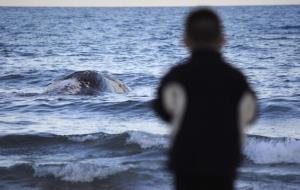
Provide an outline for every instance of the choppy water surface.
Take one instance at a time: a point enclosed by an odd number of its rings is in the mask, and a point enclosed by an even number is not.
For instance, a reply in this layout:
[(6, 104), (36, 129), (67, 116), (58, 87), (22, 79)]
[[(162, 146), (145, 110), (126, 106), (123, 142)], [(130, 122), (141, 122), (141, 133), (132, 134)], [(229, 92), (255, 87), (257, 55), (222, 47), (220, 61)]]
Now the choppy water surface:
[[(141, 190), (154, 189), (167, 190), (172, 189), (172, 179), (170, 174), (164, 170), (165, 152), (168, 146), (168, 128), (162, 123), (158, 121), (149, 107), (159, 80), (169, 67), (187, 56), (187, 51), (181, 46), (182, 22), (189, 8), (0, 8), (0, 173), (0, 189), (13, 190), (19, 189), (38, 190), (56, 189), (89, 190), (103, 189), (108, 190)], [(226, 59), (243, 70), (258, 93), (261, 111), (259, 121), (248, 132), (244, 147), (245, 163), (240, 169), (237, 189), (273, 189), (295, 190), (300, 188), (300, 24), (300, 6), (272, 6), (270, 7), (221, 7), (216, 9), (224, 19), (227, 41), (224, 51)], [(110, 72), (129, 86), (132, 90), (127, 94), (104, 93), (94, 96), (50, 95), (44, 94), (47, 85), (57, 78), (77, 71), (85, 69)]]

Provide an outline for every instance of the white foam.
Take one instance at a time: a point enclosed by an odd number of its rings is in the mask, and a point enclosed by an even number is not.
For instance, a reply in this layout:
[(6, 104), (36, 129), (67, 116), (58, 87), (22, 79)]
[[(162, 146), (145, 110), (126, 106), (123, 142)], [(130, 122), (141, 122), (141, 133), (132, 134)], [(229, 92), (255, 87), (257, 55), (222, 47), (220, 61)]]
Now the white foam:
[(244, 145), (244, 153), (247, 158), (251, 160), (255, 163), (262, 164), (287, 163), (300, 163), (300, 140), (290, 139), (263, 139), (248, 137)]
[(124, 171), (128, 170), (132, 165), (122, 165), (121, 160), (105, 159), (95, 161), (89, 162), (76, 162), (59, 165), (38, 165), (34, 166), (35, 176), (39, 177), (52, 176), (60, 179), (64, 181), (75, 182), (91, 182), (96, 179), (102, 179), (114, 174)]
[(127, 143), (136, 143), (140, 145), (141, 147), (145, 149), (154, 147), (158, 147), (167, 148), (168, 144), (168, 138), (162, 135), (146, 133), (143, 132), (133, 131), (129, 133), (130, 135), (131, 136), (127, 139)]
[(243, 190), (299, 190), (299, 186), (298, 185), (283, 183), (277, 182), (279, 181), (271, 182), (261, 182), (255, 181), (257, 182), (249, 181), (243, 181), (237, 180), (236, 183), (236, 189)]
[(6, 155), (4, 156), (0, 155), (0, 169), (1, 167), (5, 168), (9, 168), (17, 165), (25, 164), (29, 164), (28, 163), (27, 161), (24, 161), (25, 156), (11, 155)]
[(88, 135), (73, 136), (69, 136), (68, 139), (75, 142), (83, 142), (96, 140), (100, 137), (96, 134), (90, 134)]

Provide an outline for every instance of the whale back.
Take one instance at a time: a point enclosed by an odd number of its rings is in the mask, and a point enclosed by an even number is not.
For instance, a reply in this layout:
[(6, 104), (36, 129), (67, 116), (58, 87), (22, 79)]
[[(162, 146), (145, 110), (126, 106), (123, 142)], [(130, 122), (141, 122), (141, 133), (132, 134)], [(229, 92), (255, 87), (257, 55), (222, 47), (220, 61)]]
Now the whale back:
[(111, 92), (120, 93), (124, 93), (129, 92), (129, 88), (121, 81), (117, 79), (111, 75), (109, 74), (105, 74), (103, 78), (105, 81), (106, 86), (106, 90), (110, 91)]
[(64, 76), (64, 80), (68, 79), (72, 79), (73, 78), (78, 80), (81, 84), (81, 85), (93, 88), (99, 88), (100, 86), (101, 75), (98, 73), (94, 71), (77, 71), (65, 77)]
[(129, 88), (123, 83), (119, 80), (115, 78), (111, 75), (107, 73), (100, 73), (95, 71), (91, 71), (87, 70), (88, 71), (78, 71), (64, 77), (60, 79), (56, 80), (47, 87), (46, 93), (64, 94), (77, 95), (94, 95), (100, 92), (105, 92), (124, 93), (128, 92)]

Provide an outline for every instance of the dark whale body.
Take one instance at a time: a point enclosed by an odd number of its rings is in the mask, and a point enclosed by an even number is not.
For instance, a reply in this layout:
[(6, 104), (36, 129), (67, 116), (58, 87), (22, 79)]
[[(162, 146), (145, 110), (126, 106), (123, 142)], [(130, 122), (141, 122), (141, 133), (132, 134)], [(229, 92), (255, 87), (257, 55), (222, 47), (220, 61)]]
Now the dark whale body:
[(93, 94), (99, 91), (104, 91), (104, 85), (106, 86), (103, 78), (101, 75), (94, 71), (77, 71), (63, 78), (63, 80), (72, 79), (76, 79), (80, 84), (80, 94)]
[(78, 71), (60, 79), (56, 80), (48, 86), (46, 93), (66, 94), (79, 95), (94, 95), (100, 92), (105, 92), (124, 93), (129, 91), (128, 87), (123, 83), (119, 80), (115, 78), (111, 75), (107, 73), (102, 73), (95, 71), (85, 70), (87, 71)]

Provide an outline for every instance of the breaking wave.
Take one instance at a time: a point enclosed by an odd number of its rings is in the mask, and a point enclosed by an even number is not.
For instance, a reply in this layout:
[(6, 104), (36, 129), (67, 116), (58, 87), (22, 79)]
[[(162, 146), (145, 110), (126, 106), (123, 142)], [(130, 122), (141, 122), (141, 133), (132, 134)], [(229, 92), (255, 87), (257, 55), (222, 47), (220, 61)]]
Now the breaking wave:
[(300, 154), (297, 154), (297, 152), (300, 152), (300, 139), (284, 138), (273, 138), (258, 136), (248, 136), (245, 142), (244, 147), (244, 154), (247, 158), (255, 163), (260, 164), (265, 164), (288, 163), (295, 163), (300, 164)]
[(134, 144), (138, 145), (141, 149), (158, 148), (167, 148), (167, 137), (163, 135), (159, 135), (142, 132), (134, 131), (129, 131), (124, 133), (116, 134), (100, 133), (77, 135), (69, 135), (63, 136), (51, 134), (24, 135), (8, 135), (0, 137), (0, 148), (9, 148), (14, 147), (18, 148), (19, 147), (36, 146), (40, 146), (58, 144), (65, 144), (84, 143), (88, 144), (92, 143), (99, 144), (118, 144), (122, 146)]

